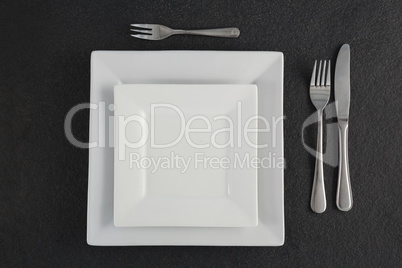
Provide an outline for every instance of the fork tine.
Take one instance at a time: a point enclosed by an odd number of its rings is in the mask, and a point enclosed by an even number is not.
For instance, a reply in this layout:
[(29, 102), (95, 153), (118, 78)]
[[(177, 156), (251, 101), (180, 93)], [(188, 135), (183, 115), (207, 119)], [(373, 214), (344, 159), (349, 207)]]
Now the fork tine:
[(317, 81), (316, 85), (319, 86), (321, 85), (321, 72), (322, 60), (320, 60), (319, 65), (317, 77)]
[(326, 82), (326, 86), (330, 86), (331, 84), (330, 68), (331, 64), (330, 65), (330, 60), (329, 59), (328, 64), (327, 77)]
[(151, 36), (152, 35), (147, 35), (137, 34), (131, 34), (132, 37), (143, 39), (152, 39), (150, 38)]
[(315, 86), (316, 76), (316, 70), (317, 60), (315, 60), (313, 71), (310, 85), (313, 86)]
[(151, 29), (152, 26), (149, 24), (130, 24), (130, 26), (142, 28), (146, 28)]
[(322, 76), (320, 82), (320, 86), (325, 86), (325, 76), (326, 72), (325, 74), (326, 68), (326, 61), (325, 59), (323, 65)]
[(135, 32), (144, 33), (152, 33), (152, 31), (151, 30), (147, 30), (135, 29), (129, 29), (134, 32), (135, 35)]

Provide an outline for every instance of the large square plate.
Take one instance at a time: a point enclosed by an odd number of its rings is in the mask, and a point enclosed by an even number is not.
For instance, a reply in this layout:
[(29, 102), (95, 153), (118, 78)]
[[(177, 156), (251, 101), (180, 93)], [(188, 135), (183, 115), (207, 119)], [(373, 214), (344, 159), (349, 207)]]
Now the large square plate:
[[(196, 51), (94, 51), (91, 57), (91, 92), (90, 131), (89, 170), (87, 241), (90, 245), (211, 245), (220, 246), (229, 245), (236, 246), (278, 246), (284, 244), (284, 221), (283, 176), (284, 163), (283, 154), (283, 54), (279, 52)], [(258, 225), (254, 227), (223, 228), (217, 227), (115, 227), (113, 221), (113, 129), (113, 87), (119, 84), (256, 84), (258, 88), (258, 114), (264, 118), (259, 128), (266, 127), (265, 131), (258, 133), (258, 143), (269, 145), (258, 150), (258, 157), (263, 159), (264, 167), (258, 168)]]
[(258, 221), (257, 198), (257, 166), (247, 166), (248, 162), (257, 157), (257, 134), (254, 130), (258, 124), (257, 87), (253, 85), (196, 85), (126, 84), (115, 86), (114, 95), (115, 113), (114, 194), (114, 225), (120, 227), (145, 226), (188, 226), (211, 227), (237, 227), (256, 226)]

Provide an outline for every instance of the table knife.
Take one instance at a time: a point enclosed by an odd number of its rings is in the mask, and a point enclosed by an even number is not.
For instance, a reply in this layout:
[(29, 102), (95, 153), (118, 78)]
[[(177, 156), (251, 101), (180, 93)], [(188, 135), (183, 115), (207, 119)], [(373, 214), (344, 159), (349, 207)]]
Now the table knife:
[(344, 44), (341, 48), (338, 55), (335, 68), (335, 90), (335, 99), (339, 133), (339, 169), (336, 202), (338, 209), (342, 211), (348, 211), (352, 208), (353, 202), (349, 171), (348, 148), (348, 126), (350, 102), (350, 48), (348, 44)]

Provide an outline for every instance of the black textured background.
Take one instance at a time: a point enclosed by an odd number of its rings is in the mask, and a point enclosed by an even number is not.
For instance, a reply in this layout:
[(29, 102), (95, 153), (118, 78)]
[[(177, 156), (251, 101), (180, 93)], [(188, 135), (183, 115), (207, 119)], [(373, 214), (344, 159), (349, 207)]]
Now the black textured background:
[[(0, 6), (0, 266), (62, 266), (67, 267), (156, 266), (274, 266), (401, 267), (402, 230), (401, 138), (402, 32), (402, 1), (256, 1), (144, 1), (73, 1), (58, 0), (36, 1), (2, 0)], [(285, 155), (287, 162), (285, 173), (285, 213), (286, 239), (283, 247), (90, 247), (86, 243), (87, 181), (88, 151), (71, 146), (64, 135), (63, 124), (65, 115), (72, 106), (89, 101), (90, 52), (100, 50), (273, 50), (285, 52), (284, 102), (285, 124)], [(351, 45), (351, 107), (349, 141), (351, 175), (354, 194), (354, 208), (348, 213), (337, 211), (335, 204), (337, 168), (325, 166), (328, 207), (323, 215), (312, 214), (309, 204), (315, 159), (304, 150), (301, 139), (303, 121), (314, 111), (307, 91), (314, 59), (334, 59), (343, 42)], [(138, 40), (129, 37), (129, 23), (153, 22), (179, 28), (240, 27), (241, 35), (237, 40), (188, 36), (180, 36), (157, 42)], [(88, 140), (88, 111), (78, 113), (73, 122), (74, 134), (82, 140)], [(314, 127), (306, 141), (314, 146)]]

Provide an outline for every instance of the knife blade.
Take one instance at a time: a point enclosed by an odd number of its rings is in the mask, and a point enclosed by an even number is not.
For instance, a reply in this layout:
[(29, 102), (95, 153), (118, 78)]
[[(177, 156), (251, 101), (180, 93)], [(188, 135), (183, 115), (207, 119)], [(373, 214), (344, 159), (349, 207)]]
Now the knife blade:
[(338, 120), (339, 140), (339, 167), (338, 182), (336, 202), (338, 209), (342, 211), (348, 211), (352, 208), (353, 204), (352, 192), (350, 180), (348, 152), (348, 126), (349, 120), (350, 98), (350, 48), (348, 44), (344, 44), (341, 48), (338, 55), (335, 68), (335, 101)]
[(337, 114), (338, 118), (347, 119), (349, 118), (350, 100), (350, 47), (348, 44), (344, 44), (341, 48), (338, 55), (336, 63), (335, 72), (335, 100), (337, 104), (336, 106)]

